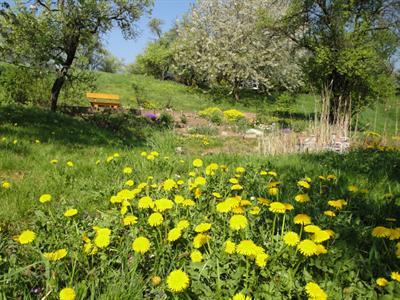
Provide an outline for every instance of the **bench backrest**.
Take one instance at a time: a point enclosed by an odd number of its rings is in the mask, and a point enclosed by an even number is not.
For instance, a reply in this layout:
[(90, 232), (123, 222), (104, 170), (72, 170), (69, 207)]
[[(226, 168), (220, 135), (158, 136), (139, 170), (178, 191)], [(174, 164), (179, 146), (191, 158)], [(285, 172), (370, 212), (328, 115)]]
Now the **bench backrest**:
[(87, 93), (86, 96), (88, 99), (101, 100), (99, 99), (110, 100), (119, 101), (120, 99), (119, 95), (112, 94), (98, 93)]

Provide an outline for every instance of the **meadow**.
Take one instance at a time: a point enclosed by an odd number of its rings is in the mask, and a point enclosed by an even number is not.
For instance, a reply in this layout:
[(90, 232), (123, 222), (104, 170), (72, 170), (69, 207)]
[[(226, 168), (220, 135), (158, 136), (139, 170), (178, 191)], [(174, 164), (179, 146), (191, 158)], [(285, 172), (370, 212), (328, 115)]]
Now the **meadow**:
[[(153, 127), (140, 120), (132, 124), (131, 131), (116, 134), (114, 128), (104, 128), (95, 123), (61, 114), (53, 114), (40, 108), (0, 107), (0, 298), (9, 299), (327, 299), (398, 299), (400, 295), (400, 234), (398, 217), (400, 213), (400, 154), (395, 148), (373, 147), (355, 149), (346, 154), (327, 153), (278, 156), (265, 156), (225, 153), (201, 155), (216, 145), (204, 143), (202, 138), (183, 138), (169, 129)], [(183, 145), (189, 150), (177, 155), (175, 148)]]

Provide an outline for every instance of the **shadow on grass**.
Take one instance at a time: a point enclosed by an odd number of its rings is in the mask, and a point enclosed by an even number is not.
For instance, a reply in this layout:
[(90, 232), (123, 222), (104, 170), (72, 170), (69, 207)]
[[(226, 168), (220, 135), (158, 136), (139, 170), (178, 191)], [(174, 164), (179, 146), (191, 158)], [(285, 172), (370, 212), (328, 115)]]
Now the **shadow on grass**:
[[(87, 145), (110, 146), (141, 146), (145, 141), (145, 124), (139, 120), (133, 122), (136, 126), (132, 128), (122, 127), (108, 127), (103, 125), (115, 121), (112, 119), (108, 119), (104, 122), (108, 116), (103, 117), (102, 122), (97, 122), (95, 119), (87, 121), (79, 117), (73, 117), (59, 113), (53, 113), (43, 109), (18, 106), (0, 106), (0, 135), (8, 136), (12, 136), (16, 139), (27, 140), (33, 141), (37, 139), (43, 142), (50, 142), (65, 145), (83, 146)], [(132, 119), (137, 118), (132, 115)], [(128, 125), (132, 125), (131, 121)]]

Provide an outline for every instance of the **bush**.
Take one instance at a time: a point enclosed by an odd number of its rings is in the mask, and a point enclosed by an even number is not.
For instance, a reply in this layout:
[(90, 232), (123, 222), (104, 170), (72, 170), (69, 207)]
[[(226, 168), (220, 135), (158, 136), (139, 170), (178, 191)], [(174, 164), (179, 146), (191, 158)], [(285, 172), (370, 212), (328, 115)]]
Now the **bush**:
[(160, 126), (164, 128), (171, 129), (173, 128), (175, 123), (174, 118), (171, 114), (164, 112), (162, 112), (158, 120)]
[(229, 122), (235, 122), (239, 120), (241, 120), (245, 118), (245, 115), (241, 112), (235, 109), (231, 109), (223, 112), (224, 118)]

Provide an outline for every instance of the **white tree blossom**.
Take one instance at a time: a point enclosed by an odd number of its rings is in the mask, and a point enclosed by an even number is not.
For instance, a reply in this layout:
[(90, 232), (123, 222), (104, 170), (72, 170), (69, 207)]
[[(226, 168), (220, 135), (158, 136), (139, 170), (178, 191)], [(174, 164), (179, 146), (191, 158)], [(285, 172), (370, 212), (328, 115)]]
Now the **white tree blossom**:
[(266, 30), (261, 29), (259, 25), (260, 11), (268, 10), (271, 16), (282, 14), (286, 7), (279, 2), (267, 0), (198, 0), (189, 13), (178, 26), (178, 37), (176, 43), (175, 68), (182, 77), (190, 77), (196, 81), (211, 85), (221, 85), (230, 87), (236, 98), (239, 99), (239, 89), (257, 86), (268, 92), (273, 90), (282, 89), (292, 90), (302, 84), (300, 69), (296, 62), (297, 58), (293, 50), (294, 45), (288, 40), (276, 37)]

